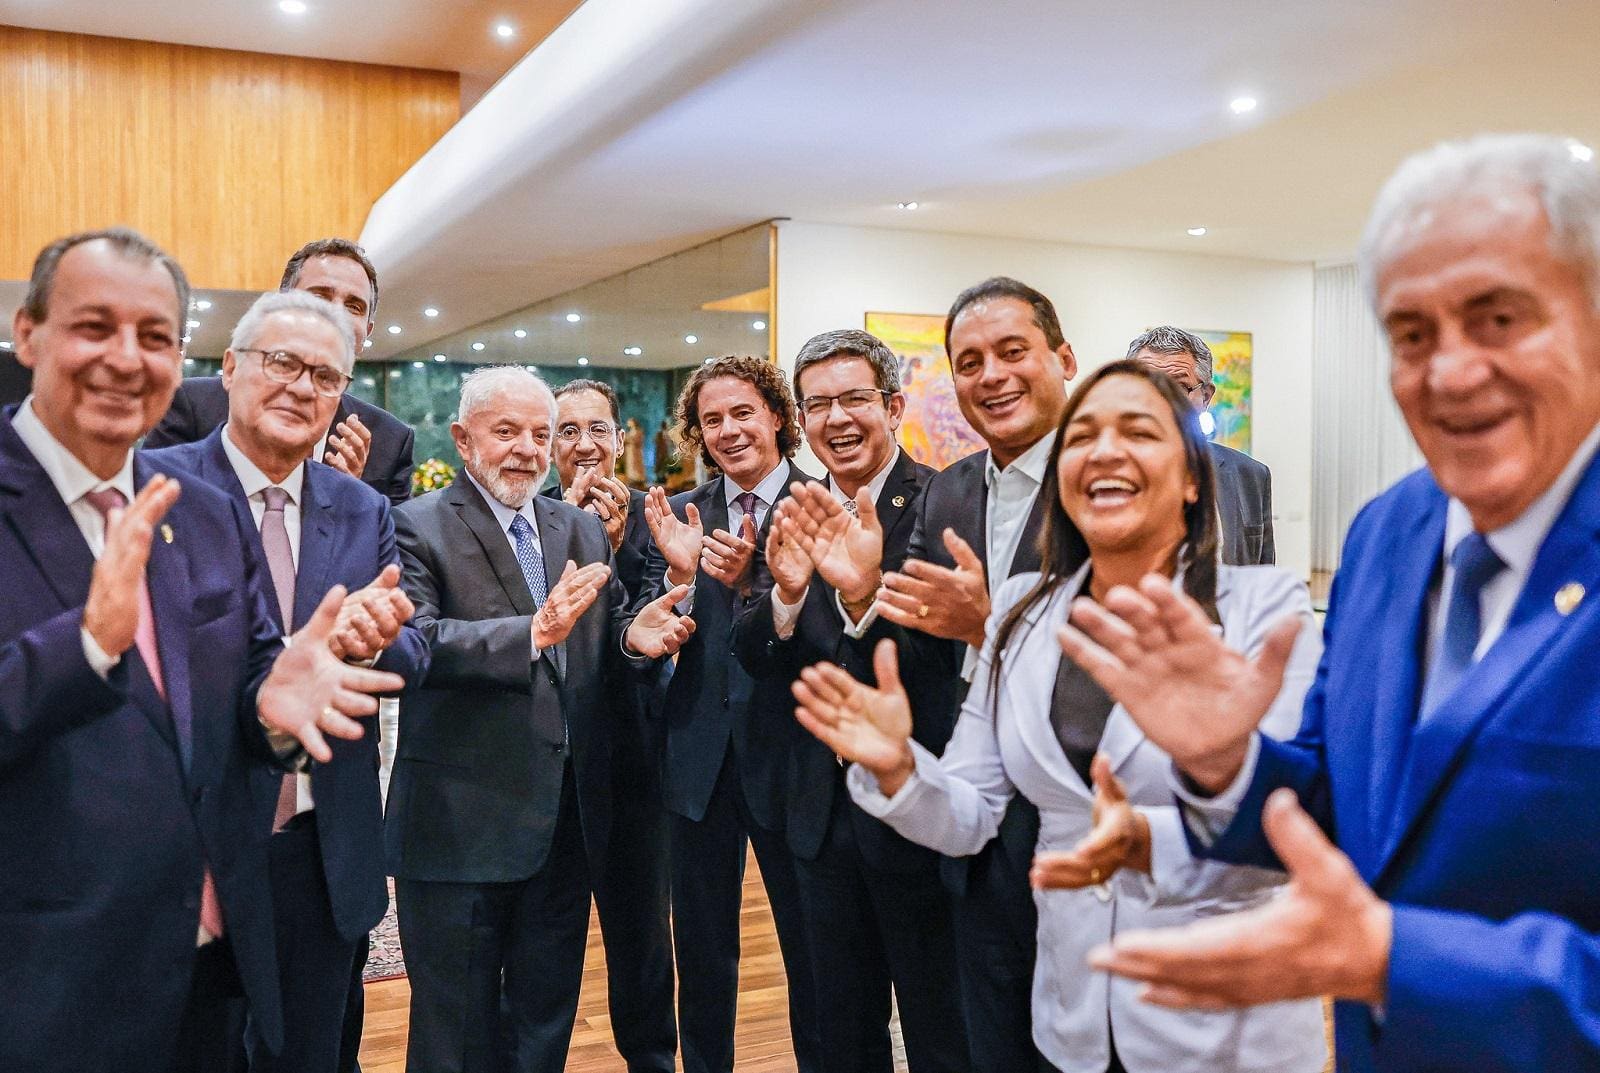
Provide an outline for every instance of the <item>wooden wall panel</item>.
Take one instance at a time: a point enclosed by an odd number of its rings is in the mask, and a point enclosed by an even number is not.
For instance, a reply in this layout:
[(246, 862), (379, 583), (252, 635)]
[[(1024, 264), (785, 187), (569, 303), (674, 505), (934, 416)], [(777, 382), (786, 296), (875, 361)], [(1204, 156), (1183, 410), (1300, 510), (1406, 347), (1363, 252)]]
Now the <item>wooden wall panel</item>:
[(197, 287), (264, 290), (275, 287), (285, 258), (307, 240), (334, 235), (356, 237), (373, 202), (458, 119), (460, 78), (453, 72), (408, 69), (0, 27), (0, 279), (26, 279), (38, 249), (53, 238), (80, 229), (127, 223), (178, 256)]

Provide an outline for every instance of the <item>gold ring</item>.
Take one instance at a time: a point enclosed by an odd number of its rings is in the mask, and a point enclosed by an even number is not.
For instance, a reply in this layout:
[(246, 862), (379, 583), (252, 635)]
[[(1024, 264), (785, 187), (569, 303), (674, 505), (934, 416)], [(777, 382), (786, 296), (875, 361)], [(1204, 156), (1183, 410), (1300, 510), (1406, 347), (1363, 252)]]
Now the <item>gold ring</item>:
[(920, 604), (916, 612), (918, 619), (925, 619), (928, 615), (930, 611), (929, 605), (925, 604)]
[(1098, 868), (1092, 868), (1090, 874), (1091, 882), (1098, 883), (1101, 881), (1101, 874)]

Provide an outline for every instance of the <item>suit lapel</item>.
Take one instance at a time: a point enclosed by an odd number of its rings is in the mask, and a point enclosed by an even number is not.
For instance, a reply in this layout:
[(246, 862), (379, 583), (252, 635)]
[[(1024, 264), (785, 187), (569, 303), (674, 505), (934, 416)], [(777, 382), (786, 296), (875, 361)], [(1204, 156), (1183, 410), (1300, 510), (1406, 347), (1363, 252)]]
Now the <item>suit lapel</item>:
[(921, 487), (916, 462), (905, 450), (901, 449), (899, 457), (876, 501), (875, 505), (883, 535), (883, 544), (886, 549), (892, 545), (898, 529), (903, 525), (909, 526), (914, 524), (914, 515), (910, 508), (916, 499)]
[(334, 548), (334, 513), (336, 508), (328, 488), (332, 474), (315, 463), (303, 464), (304, 472), (301, 508), (301, 527), (293, 612), (294, 623), (285, 626), (285, 632), (291, 632), (306, 623), (328, 591), (327, 577), (332, 564)]
[[(139, 705), (162, 736), (171, 742), (173, 732), (185, 772), (190, 773), (198, 749), (192, 719), (189, 647), (192, 607), (189, 596), (193, 591), (188, 551), (181, 525), (169, 520), (159, 527), (152, 541), (147, 570), (147, 582), (154, 620), (161, 676), (166, 697), (166, 712), (158, 705)], [(136, 488), (142, 488), (154, 473), (136, 453), (134, 475)]]
[(445, 493), (461, 519), (477, 540), (494, 575), (514, 609), (520, 615), (533, 615), (537, 610), (523, 574), (506, 536), (488, 505), (470, 480), (462, 479), (453, 483)]
[(1053, 493), (1054, 483), (1047, 471), (1046, 478), (1035, 496), (1010, 564), (1007, 578), (1021, 573), (1038, 571), (1041, 565), (1039, 543), (1047, 499)]
[(0, 502), (5, 519), (64, 608), (80, 606), (86, 602), (94, 560), (78, 526), (47, 474), (6, 420), (0, 440), (0, 488), (12, 493)]

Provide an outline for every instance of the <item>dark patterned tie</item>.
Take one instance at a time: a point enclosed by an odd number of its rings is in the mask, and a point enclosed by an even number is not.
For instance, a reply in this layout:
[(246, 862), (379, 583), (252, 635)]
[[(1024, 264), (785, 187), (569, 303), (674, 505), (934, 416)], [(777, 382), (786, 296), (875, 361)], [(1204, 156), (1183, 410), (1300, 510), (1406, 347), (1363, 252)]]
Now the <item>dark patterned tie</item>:
[(1482, 636), (1481, 597), (1483, 588), (1507, 567), (1481, 534), (1474, 531), (1459, 543), (1451, 556), (1454, 575), (1443, 634), (1429, 670), (1420, 711), (1421, 721), (1427, 720), (1455, 689), (1475, 661), (1475, 652)]

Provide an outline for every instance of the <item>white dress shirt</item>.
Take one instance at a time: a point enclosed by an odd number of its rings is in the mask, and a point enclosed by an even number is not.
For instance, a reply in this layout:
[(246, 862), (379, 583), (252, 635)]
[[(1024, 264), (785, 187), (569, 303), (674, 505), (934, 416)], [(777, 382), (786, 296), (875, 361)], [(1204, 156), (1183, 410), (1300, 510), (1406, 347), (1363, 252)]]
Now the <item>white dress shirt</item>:
[[(1004, 468), (997, 466), (991, 450), (986, 461), (986, 582), (991, 600), (1008, 578), (1011, 566), (1049, 465), (1053, 436), (1047, 434)], [(968, 645), (961, 672), (962, 678), (971, 683), (978, 661), (980, 651)]]
[[(793, 605), (783, 602), (774, 587), (772, 600), (775, 632), (780, 639), (787, 640), (792, 636), (808, 589), (802, 591), (798, 600)], [(866, 484), (870, 500), (876, 505), (890, 474), (900, 459), (901, 449), (896, 445), (888, 461)], [(835, 603), (849, 634), (858, 638), (875, 618), (875, 601), (859, 622), (852, 626), (852, 618), (846, 610), (839, 595), (834, 592)], [(831, 473), (826, 481), (826, 487), (835, 500), (842, 504), (854, 500), (840, 489)]]

